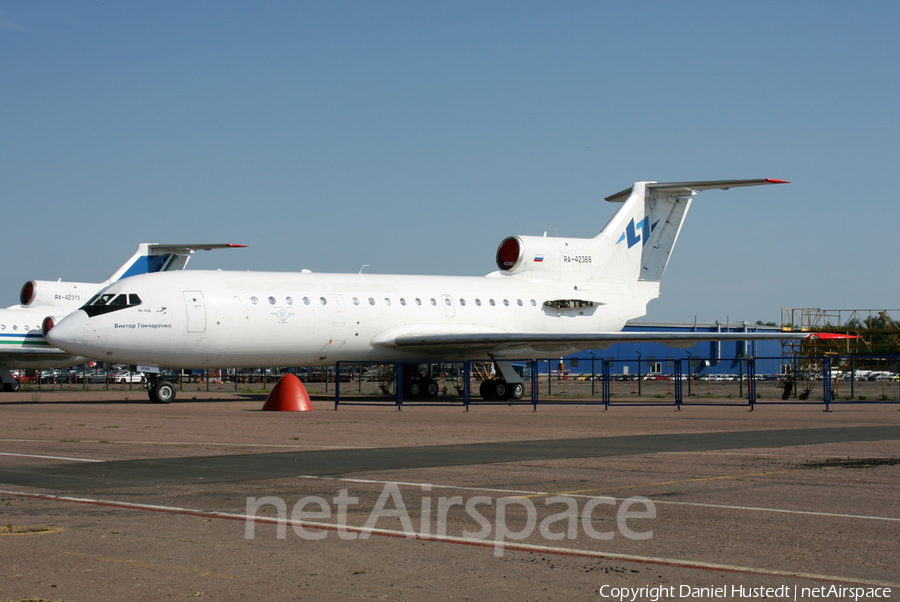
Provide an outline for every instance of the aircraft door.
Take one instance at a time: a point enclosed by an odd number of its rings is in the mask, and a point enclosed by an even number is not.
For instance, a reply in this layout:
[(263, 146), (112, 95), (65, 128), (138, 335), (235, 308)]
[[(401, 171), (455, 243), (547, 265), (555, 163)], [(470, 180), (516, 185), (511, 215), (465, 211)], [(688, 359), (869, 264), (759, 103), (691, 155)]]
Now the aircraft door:
[(206, 331), (206, 310), (202, 292), (198, 291), (183, 291), (186, 310), (186, 328), (188, 333), (201, 333)]

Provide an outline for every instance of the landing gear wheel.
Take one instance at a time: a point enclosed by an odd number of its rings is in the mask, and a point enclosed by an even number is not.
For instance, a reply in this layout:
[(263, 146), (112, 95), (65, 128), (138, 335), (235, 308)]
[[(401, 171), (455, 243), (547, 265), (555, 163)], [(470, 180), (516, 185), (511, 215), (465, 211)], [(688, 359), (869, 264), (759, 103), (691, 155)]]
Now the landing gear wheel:
[(438, 383), (434, 380), (429, 378), (425, 380), (423, 389), (425, 398), (432, 399), (438, 396), (439, 390)]
[(494, 395), (496, 398), (501, 400), (509, 398), (510, 389), (508, 383), (503, 380), (496, 380), (494, 383)]
[(169, 403), (175, 399), (176, 393), (175, 386), (171, 383), (160, 380), (150, 389), (149, 394), (150, 400), (154, 403), (160, 403), (165, 404)]
[(19, 388), (20, 384), (18, 380), (15, 380), (11, 383), (3, 383), (2, 388), (2, 392), (16, 392)]
[(407, 391), (407, 395), (411, 398), (419, 398), (422, 393), (422, 384), (418, 381), (410, 381), (406, 387)]
[(485, 380), (481, 383), (479, 391), (480, 395), (483, 399), (488, 401), (496, 398), (495, 381), (491, 380)]
[(522, 399), (524, 395), (525, 391), (523, 383), (516, 383), (511, 385), (510, 386), (510, 394), (509, 398), (516, 400)]

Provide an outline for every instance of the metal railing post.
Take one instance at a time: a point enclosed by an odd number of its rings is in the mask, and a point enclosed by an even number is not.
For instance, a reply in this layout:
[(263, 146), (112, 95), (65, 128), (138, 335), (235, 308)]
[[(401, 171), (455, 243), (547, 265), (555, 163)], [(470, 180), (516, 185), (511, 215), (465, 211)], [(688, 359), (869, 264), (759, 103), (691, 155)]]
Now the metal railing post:
[[(338, 408), (340, 393), (340, 378), (338, 377), (335, 383), (335, 410), (339, 409)], [(338, 375), (340, 374), (341, 366), (341, 362), (336, 362), (335, 369)]]
[(747, 357), (747, 367), (748, 389), (748, 402), (751, 411), (753, 411), (757, 400), (756, 381), (756, 358), (751, 356), (752, 357)]
[(682, 360), (677, 358), (674, 362), (674, 371), (675, 385), (674, 389), (675, 396), (676, 410), (680, 412), (683, 399), (683, 383), (682, 378), (683, 374), (682, 367)]
[(398, 411), (402, 411), (403, 397), (403, 366), (402, 362), (397, 362), (395, 374), (396, 378), (396, 382), (395, 386), (396, 390), (396, 403)]

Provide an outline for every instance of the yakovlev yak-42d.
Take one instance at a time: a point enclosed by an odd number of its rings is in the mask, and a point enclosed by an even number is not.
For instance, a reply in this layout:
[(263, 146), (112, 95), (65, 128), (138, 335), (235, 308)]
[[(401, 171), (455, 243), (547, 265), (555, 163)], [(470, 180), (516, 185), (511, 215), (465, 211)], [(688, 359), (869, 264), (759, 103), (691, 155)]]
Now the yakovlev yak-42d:
[[(495, 398), (520, 398), (524, 389), (509, 360), (559, 356), (627, 341), (657, 341), (683, 346), (702, 340), (784, 339), (809, 336), (795, 333), (621, 333), (626, 321), (644, 315), (649, 301), (658, 297), (660, 283), (688, 210), (697, 191), (785, 183), (779, 180), (759, 179), (670, 183), (639, 182), (605, 200), (624, 203), (595, 238), (513, 236), (501, 241), (496, 258), (499, 270), (482, 277), (352, 274), (204, 271), (176, 272), (136, 276), (113, 284), (56, 325), (49, 319), (44, 326), (46, 340), (71, 353), (110, 362), (153, 367), (192, 368), (243, 368), (284, 366), (333, 365), (336, 361), (415, 362), (493, 358), (502, 377), (488, 382), (481, 394)], [(150, 398), (158, 403), (174, 399), (174, 385), (157, 378), (150, 386)], [(422, 383), (425, 395), (437, 394), (437, 385), (429, 379)]]

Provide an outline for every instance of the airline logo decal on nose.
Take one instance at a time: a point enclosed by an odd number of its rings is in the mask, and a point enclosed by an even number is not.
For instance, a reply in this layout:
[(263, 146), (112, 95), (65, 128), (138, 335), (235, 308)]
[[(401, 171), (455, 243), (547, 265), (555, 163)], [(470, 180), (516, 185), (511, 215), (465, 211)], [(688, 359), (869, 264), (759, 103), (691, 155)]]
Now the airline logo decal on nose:
[[(640, 242), (645, 245), (651, 233), (655, 229), (658, 224), (658, 220), (651, 225), (648, 216), (636, 224), (633, 217), (618, 240), (616, 245), (627, 239), (628, 249)], [(642, 233), (636, 232), (639, 227)]]

